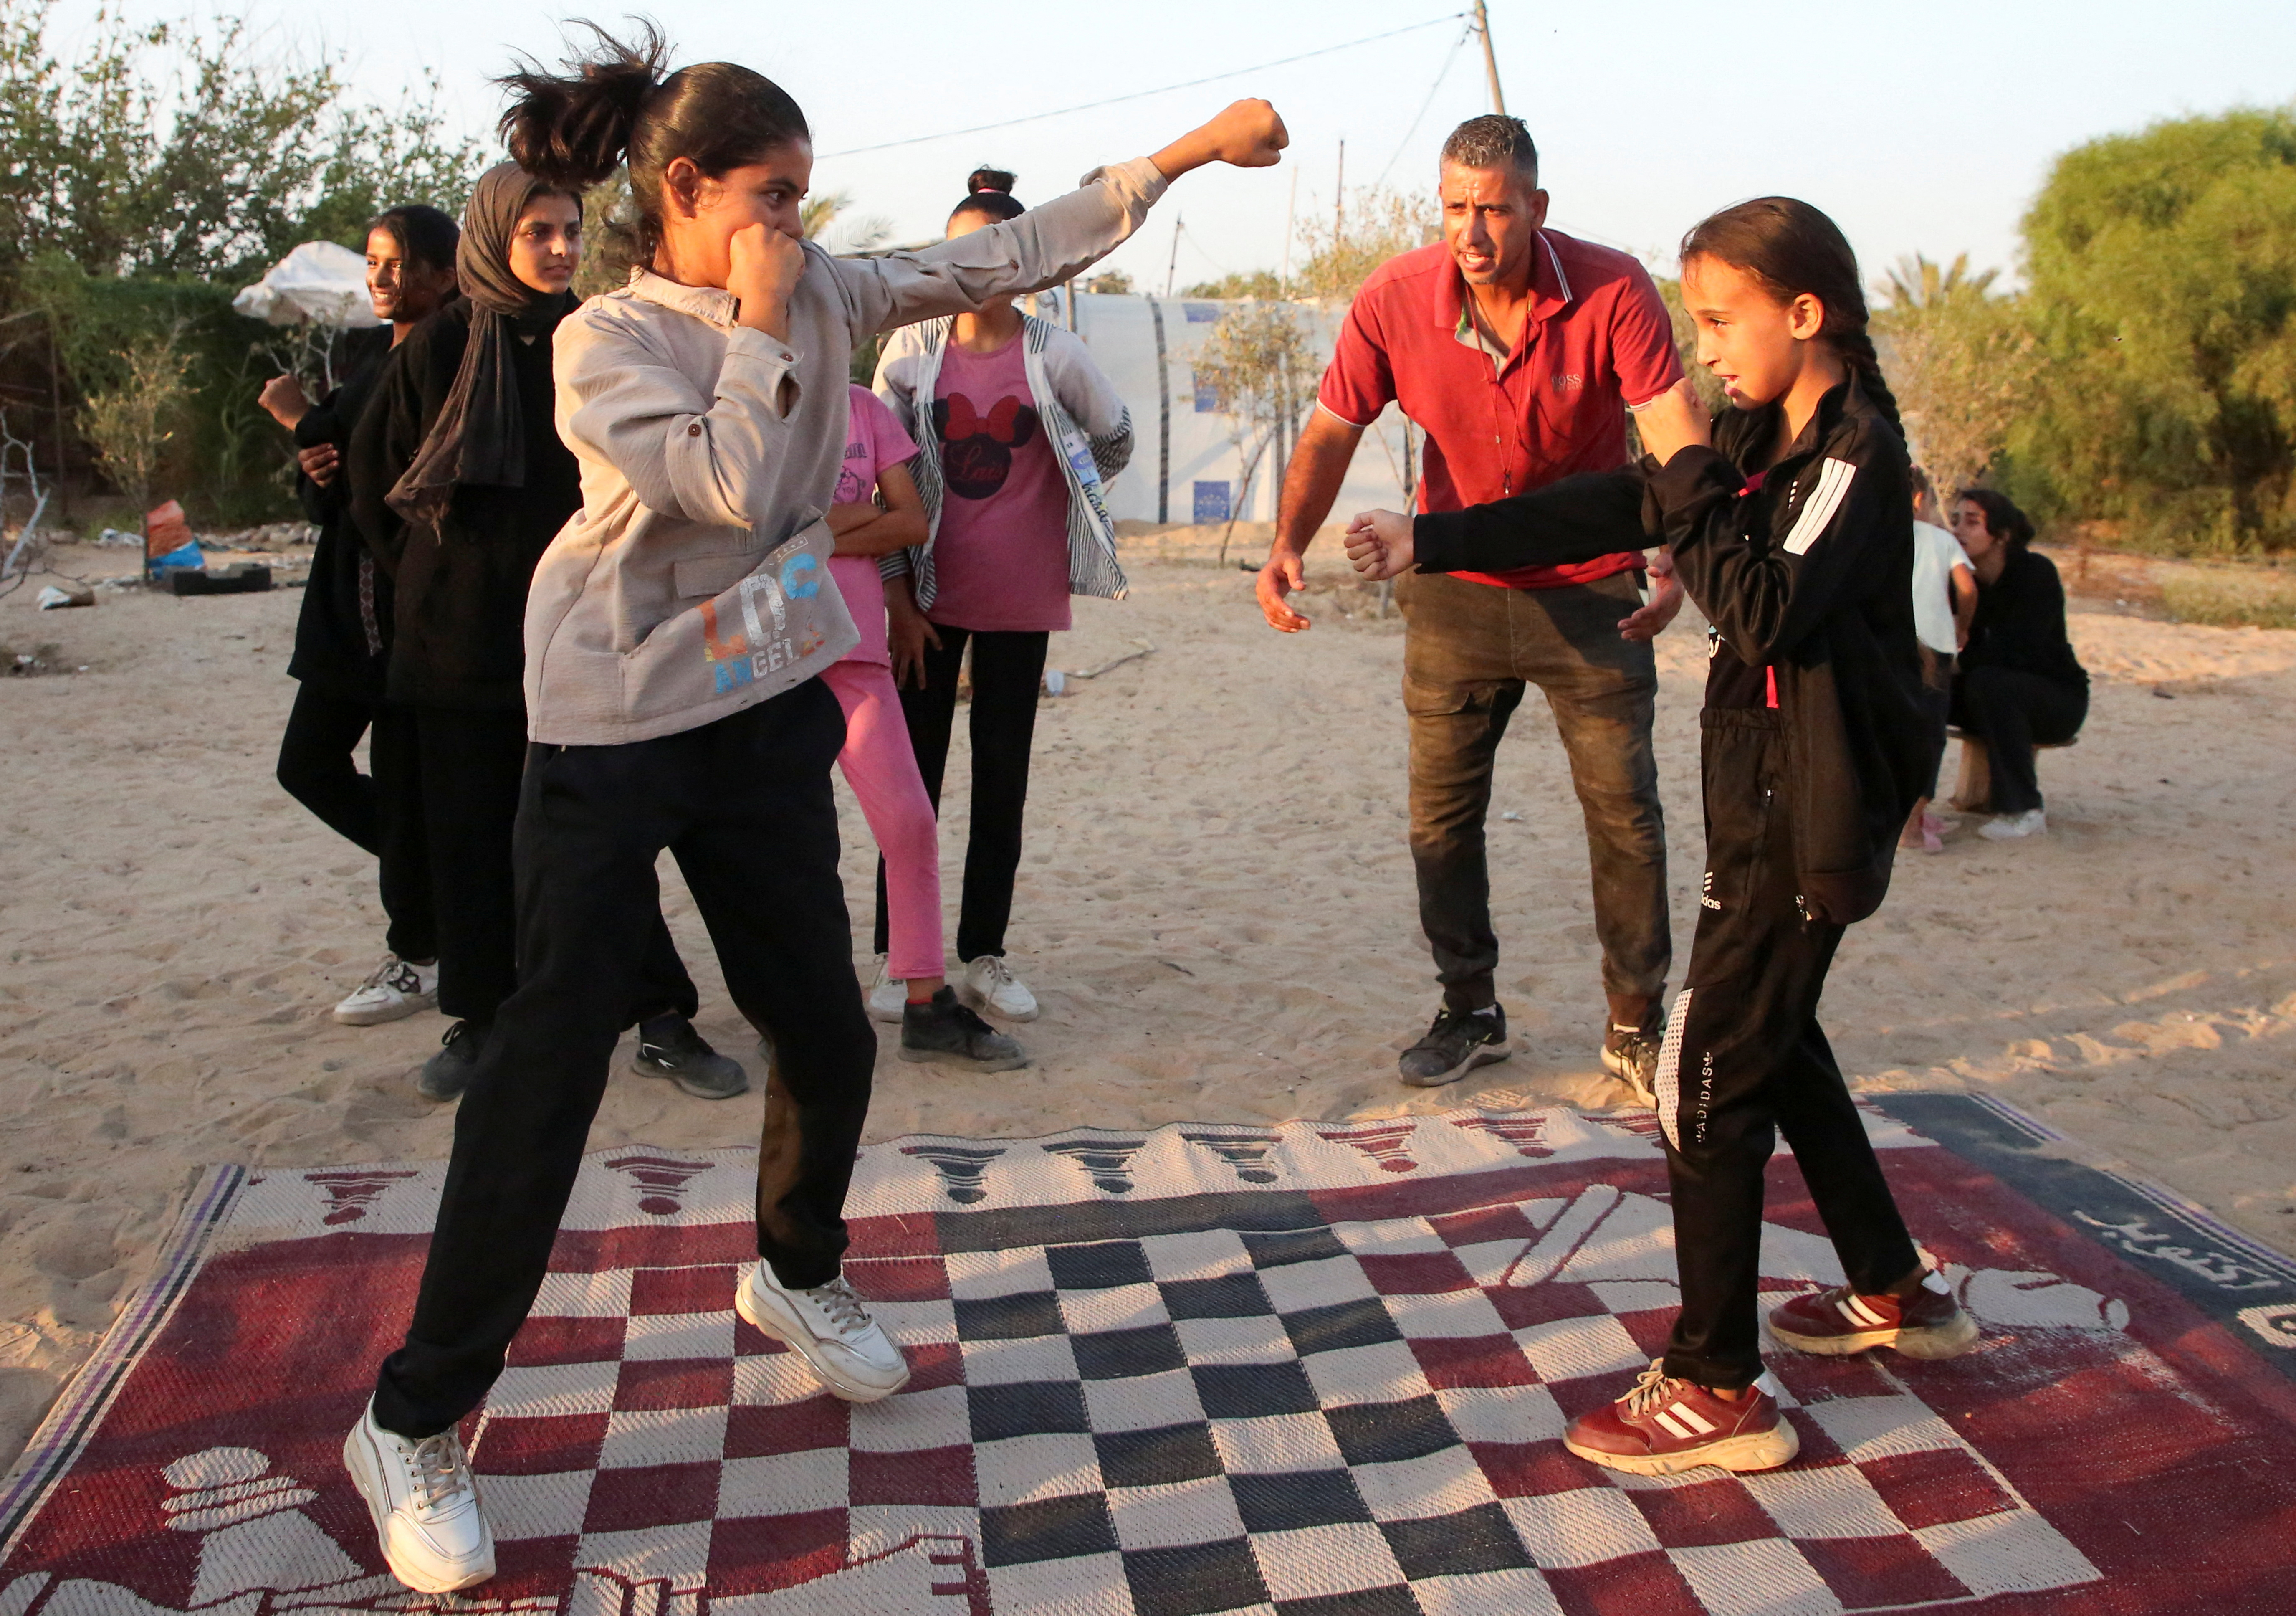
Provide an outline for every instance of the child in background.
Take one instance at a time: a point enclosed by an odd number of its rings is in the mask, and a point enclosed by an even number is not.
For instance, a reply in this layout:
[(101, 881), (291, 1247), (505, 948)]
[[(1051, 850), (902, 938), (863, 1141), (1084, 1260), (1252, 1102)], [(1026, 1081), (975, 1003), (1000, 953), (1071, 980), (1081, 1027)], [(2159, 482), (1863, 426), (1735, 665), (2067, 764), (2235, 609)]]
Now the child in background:
[[(1969, 559), (1953, 533), (1940, 524), (1933, 485), (1926, 470), (1915, 464), (1910, 471), (1915, 515), (1913, 585), (1915, 622), (1921, 658), (1923, 707), (1941, 760), (1947, 736), (1956, 659), (1967, 639), (1979, 597)], [(1945, 822), (1929, 811), (1938, 780), (1933, 770), (1924, 792), (1909, 816), (1898, 843), (1900, 849), (1934, 854), (1942, 852)]]
[[(972, 649), (972, 815), (956, 943), (966, 999), (1007, 1020), (1032, 1020), (1038, 1004), (1005, 963), (1005, 936), (1021, 852), (1033, 733), (1050, 632), (1069, 629), (1072, 593), (1120, 599), (1126, 589), (1102, 487), (1128, 463), (1133, 443), (1129, 413), (1078, 337), (996, 299), (971, 313), (901, 331), (885, 345), (876, 390), (930, 452), (917, 462), (931, 535), (906, 556), (912, 576), (889, 595), (894, 670), (922, 777), (937, 809), (954, 722), (958, 674), (968, 642)], [(950, 241), (1022, 217), (1009, 172), (976, 169), (946, 229)], [(884, 981), (870, 995), (872, 1014), (889, 1020), (900, 997)], [(876, 948), (887, 949), (885, 888), (881, 872)]]
[(1579, 1457), (1627, 1472), (1662, 1476), (1705, 1465), (1758, 1472), (1790, 1463), (1800, 1443), (1761, 1362), (1757, 1306), (1765, 1169), (1782, 1128), (1849, 1284), (1793, 1297), (1769, 1314), (1770, 1334), (1794, 1349), (1838, 1357), (1887, 1345), (1912, 1358), (1949, 1358), (1975, 1344), (1977, 1328), (1915, 1247), (1816, 1015), (1827, 972), (1848, 925), (1875, 912), (1886, 893), (1898, 835), (1939, 758), (1923, 708), (1911, 596), (1912, 509), (1906, 444), (1873, 348), (1855, 256), (1834, 223), (1807, 203), (1774, 196), (1726, 209), (1692, 231), (1681, 247), (1684, 300), (1699, 334), (1699, 359), (1721, 379), (1729, 405), (1706, 444), (1455, 513), (1359, 515), (1347, 537), (1349, 555), (1368, 577), (1564, 563), (1620, 550), (1652, 511), (1685, 591), (1714, 627), (1702, 729), (1708, 861), (1690, 966), (1669, 1020), (1654, 1084), (1669, 1175), (1682, 1305), (1665, 1354), (1626, 1396), (1570, 1422), (1565, 1445)]
[(822, 675), (845, 713), (848, 737), (838, 761), (877, 840), (890, 905), (890, 943), (884, 980), (905, 986), (900, 1054), (905, 1061), (939, 1062), (990, 1072), (1027, 1064), (1019, 1043), (988, 1026), (945, 982), (936, 812), (921, 777), (890, 665), (881, 558), (926, 540), (925, 508), (907, 466), (919, 451), (884, 403), (866, 388), (851, 386), (850, 420), (841, 472), (827, 521), (837, 540), (829, 566), (855, 623), (859, 643)]

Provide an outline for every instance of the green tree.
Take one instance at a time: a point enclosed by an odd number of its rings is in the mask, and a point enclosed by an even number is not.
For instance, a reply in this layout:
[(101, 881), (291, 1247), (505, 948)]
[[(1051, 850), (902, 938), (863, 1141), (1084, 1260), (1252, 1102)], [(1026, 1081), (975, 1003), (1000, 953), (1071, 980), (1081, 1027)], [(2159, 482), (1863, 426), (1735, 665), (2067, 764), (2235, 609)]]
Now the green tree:
[(1178, 295), (1185, 299), (1239, 300), (1254, 299), (1267, 300), (1281, 299), (1284, 294), (1281, 282), (1275, 272), (1267, 269), (1250, 272), (1232, 272), (1218, 280), (1200, 283), (1183, 289)]
[(2051, 514), (2116, 521), (2128, 539), (2152, 546), (2224, 552), (2296, 546), (2296, 108), (2184, 119), (2088, 143), (2060, 157), (2025, 221), (2029, 314), (2038, 352), (2033, 407), (2009, 439), (2017, 490)]
[(1328, 223), (1317, 217), (1299, 226), (1296, 236), (1308, 253), (1293, 276), (1288, 293), (1297, 298), (1349, 303), (1372, 273), (1390, 258), (1440, 239), (1439, 215), (1434, 201), (1428, 194), (1368, 187), (1350, 194), (1345, 207)]
[(53, 0), (0, 0), (0, 143), (11, 159), (0, 178), (0, 290), (39, 252), (60, 251), (92, 275), (247, 275), (299, 242), (319, 236), (359, 248), (365, 219), (389, 201), (426, 201), (458, 211), (481, 158), (475, 142), (449, 142), (431, 102), (414, 99), (394, 111), (350, 103), (335, 60), (302, 64), (259, 53), (242, 22), (226, 21), (209, 32), (177, 23), (135, 29), (110, 9), (98, 12), (89, 42), (77, 61), (61, 62), (48, 42)]
[(1292, 310), (1277, 302), (1248, 302), (1224, 314), (1213, 326), (1192, 363), (1196, 387), (1208, 390), (1226, 418), (1242, 474), (1218, 557), (1223, 566), (1235, 521), (1246, 504), (1258, 467), (1284, 426), (1298, 416), (1321, 370)]
[(1997, 269), (1970, 275), (1965, 252), (1943, 267), (1921, 255), (1902, 259), (1874, 289), (1887, 300), (1874, 323), (1886, 347), (1885, 366), (1915, 455), (1928, 468), (1943, 498), (1981, 478), (2002, 455), (2010, 437), (2031, 404), (2036, 342), (2021, 301), (1990, 295)]

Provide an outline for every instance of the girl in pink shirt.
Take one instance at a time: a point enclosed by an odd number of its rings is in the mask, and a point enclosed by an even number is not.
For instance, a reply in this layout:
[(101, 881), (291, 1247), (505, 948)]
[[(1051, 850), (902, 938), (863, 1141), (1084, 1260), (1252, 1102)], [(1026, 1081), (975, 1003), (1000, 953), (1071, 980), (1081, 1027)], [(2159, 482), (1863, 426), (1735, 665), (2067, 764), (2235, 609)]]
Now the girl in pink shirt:
[(848, 737), (838, 761), (881, 849), (881, 915), (889, 908), (890, 941), (885, 978), (906, 988), (899, 1007), (902, 1057), (996, 1071), (1027, 1064), (1017, 1041), (991, 1029), (945, 982), (935, 808), (922, 780), (890, 666), (884, 588), (879, 558), (926, 538), (925, 506), (907, 467), (919, 450), (888, 407), (866, 389), (853, 386), (842, 470), (826, 521), (837, 537), (829, 567), (861, 638), (853, 650), (821, 675), (845, 712)]
[[(997, 299), (977, 310), (899, 333), (886, 345), (877, 388), (927, 451), (916, 463), (930, 536), (906, 554), (905, 574), (888, 589), (893, 665), (917, 765), (936, 807), (954, 726), (958, 669), (971, 648), (972, 816), (955, 951), (964, 968), (959, 990), (969, 1002), (1013, 1021), (1037, 1015), (1036, 998), (1004, 963), (1005, 934), (1021, 853), (1034, 721), (1051, 632), (1069, 629), (1072, 593), (1120, 598), (1125, 587), (1102, 485), (1129, 461), (1132, 427), (1122, 400), (1078, 337)], [(947, 227), (953, 239), (1021, 216), (1009, 173), (979, 169)], [(882, 986), (871, 997), (873, 1013), (886, 1015), (891, 991)], [(883, 890), (881, 887), (878, 948), (889, 946)]]

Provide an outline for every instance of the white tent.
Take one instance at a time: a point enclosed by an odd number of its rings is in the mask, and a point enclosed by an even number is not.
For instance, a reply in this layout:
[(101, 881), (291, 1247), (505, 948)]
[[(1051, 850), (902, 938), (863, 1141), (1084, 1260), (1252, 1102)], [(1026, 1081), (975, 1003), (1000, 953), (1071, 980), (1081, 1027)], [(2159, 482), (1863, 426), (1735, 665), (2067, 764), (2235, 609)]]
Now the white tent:
[(232, 307), (242, 315), (276, 325), (292, 325), (308, 322), (336, 328), (371, 328), (382, 324), (374, 314), (365, 284), (364, 258), (351, 250), (332, 242), (309, 242), (295, 247), (258, 282), (237, 293)]
[[(1130, 467), (1110, 485), (1111, 512), (1118, 519), (1174, 523), (1274, 520), (1278, 488), (1274, 454), (1264, 455), (1247, 490), (1241, 487), (1243, 471), (1226, 416), (1195, 382), (1191, 360), (1222, 315), (1239, 304), (1219, 300), (1086, 294), (1077, 298), (1076, 330), (1128, 406), (1136, 443)], [(1353, 512), (1372, 507), (1404, 509), (1405, 433), (1403, 417), (1391, 406), (1363, 438), (1330, 520), (1343, 522)], [(1344, 310), (1294, 302), (1289, 305), (1307, 335), (1319, 370), (1327, 362)], [(1035, 312), (1055, 324), (1068, 324), (1058, 293), (1035, 299)]]

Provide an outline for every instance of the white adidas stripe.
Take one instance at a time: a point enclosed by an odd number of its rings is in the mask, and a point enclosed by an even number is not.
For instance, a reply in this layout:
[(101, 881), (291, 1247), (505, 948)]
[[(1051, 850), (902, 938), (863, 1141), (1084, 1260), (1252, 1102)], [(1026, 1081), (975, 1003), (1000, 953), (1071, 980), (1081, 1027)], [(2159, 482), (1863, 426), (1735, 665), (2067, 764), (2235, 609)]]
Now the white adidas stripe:
[(1655, 1422), (1677, 1440), (1688, 1440), (1693, 1438), (1693, 1431), (1675, 1417), (1672, 1411), (1661, 1411), (1655, 1417)]
[(1869, 1328), (1883, 1325), (1887, 1322), (1885, 1318), (1859, 1297), (1852, 1293), (1836, 1303), (1837, 1309), (1853, 1325)]
[(1783, 546), (1786, 553), (1798, 555), (1806, 554), (1824, 533), (1846, 496), (1857, 471), (1853, 463), (1831, 456), (1823, 463), (1817, 483)]
[(1685, 1405), (1678, 1404), (1670, 1411), (1683, 1421), (1693, 1427), (1699, 1435), (1712, 1434), (1718, 1428), (1693, 1409)]
[(1679, 1119), (1679, 1073), (1685, 1029), (1688, 1019), (1693, 990), (1685, 987), (1679, 994), (1670, 1012), (1653, 1079), (1654, 1109), (1667, 1142), (1676, 1149), (1680, 1150)]

